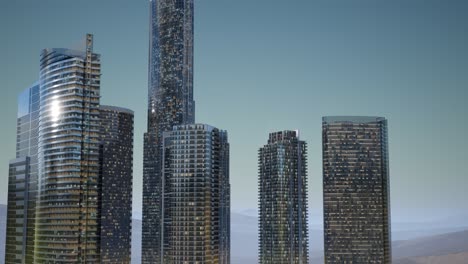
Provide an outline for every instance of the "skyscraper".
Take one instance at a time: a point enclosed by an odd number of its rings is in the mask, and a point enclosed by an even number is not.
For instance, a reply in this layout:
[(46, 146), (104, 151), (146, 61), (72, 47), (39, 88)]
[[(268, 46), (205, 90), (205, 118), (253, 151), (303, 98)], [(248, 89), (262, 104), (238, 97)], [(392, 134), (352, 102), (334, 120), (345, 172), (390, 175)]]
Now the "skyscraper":
[(163, 263), (167, 258), (169, 214), (167, 204), (167, 187), (168, 179), (164, 179), (162, 173), (163, 163), (162, 138), (163, 132), (172, 130), (173, 126), (194, 123), (195, 117), (193, 95), (193, 0), (150, 0), (150, 33), (148, 103), (148, 126), (144, 138), (143, 183), (143, 213), (142, 236), (142, 263)]
[(39, 113), (38, 170), (38, 199), (36, 211), (34, 263), (63, 262), (99, 263), (98, 212), (99, 145), (100, 141), (99, 124), (100, 55), (93, 53), (93, 35), (86, 35), (86, 51), (78, 51), (66, 49), (46, 49), (41, 53), (40, 68), (40, 95), (41, 105)]
[(387, 119), (380, 117), (323, 117), (323, 180), (325, 263), (391, 263), (389, 175), (387, 132)]
[(268, 144), (259, 149), (259, 264), (308, 264), (308, 237), (307, 214), (307, 150), (306, 143), (300, 140), (298, 131), (283, 131), (269, 134)]
[(166, 263), (195, 263), (230, 264), (230, 228), (229, 224), (230, 212), (229, 153), (229, 145), (227, 139), (227, 132), (204, 124), (176, 125), (172, 131), (164, 133), (163, 140), (164, 157), (165, 165), (164, 174), (168, 174), (168, 189), (170, 193), (168, 208), (170, 221), (169, 229), (169, 248), (168, 252), (169, 258)]
[(40, 66), (40, 82), (25, 90), (19, 97), (18, 106), (16, 159), (11, 161), (9, 167), (9, 181), (6, 252), (5, 263), (130, 263), (131, 216), (132, 208), (133, 122), (133, 112), (127, 109), (109, 106), (100, 106), (100, 56), (92, 52), (93, 38), (89, 33), (86, 37), (86, 51), (80, 51), (65, 49), (44, 49), (41, 55)]
[(37, 194), (37, 156), (39, 109), (39, 84), (37, 83), (21, 93), (18, 99), (18, 107), (16, 147), (16, 158), (10, 162), (9, 171), (8, 202), (6, 248), (5, 263), (32, 263), (33, 259), (34, 246), (35, 220), (35, 206)]
[(100, 218), (100, 247), (101, 263), (130, 263), (131, 255), (132, 201), (133, 165), (133, 130), (134, 116), (133, 111), (118, 107), (101, 105), (100, 108), (101, 151), (100, 158), (99, 204)]

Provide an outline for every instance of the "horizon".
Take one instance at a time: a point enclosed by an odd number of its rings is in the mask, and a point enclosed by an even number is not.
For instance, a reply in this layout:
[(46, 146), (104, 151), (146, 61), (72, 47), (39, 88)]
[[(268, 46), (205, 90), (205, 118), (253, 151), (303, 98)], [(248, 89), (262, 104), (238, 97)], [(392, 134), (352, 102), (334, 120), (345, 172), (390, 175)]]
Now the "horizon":
[[(466, 32), (468, 4), (462, 1), (454, 1), (448, 4), (441, 1), (362, 1), (358, 3), (314, 1), (298, 1), (296, 6), (279, 1), (260, 0), (253, 3), (248, 1), (197, 1), (195, 6), (195, 82), (196, 122), (210, 124), (228, 131), (231, 151), (232, 210), (239, 211), (255, 209), (257, 202), (257, 149), (267, 142), (269, 132), (299, 129), (309, 148), (309, 212), (322, 212), (321, 117), (327, 115), (353, 114), (383, 116), (389, 120), (390, 176), (392, 216), (410, 220), (450, 217), (468, 211), (466, 187), (468, 183), (465, 151), (468, 147), (466, 117), (468, 113), (467, 98), (468, 40)], [(86, 32), (93, 32), (95, 39), (95, 52), (102, 55), (102, 104), (121, 106), (135, 111), (134, 188), (133, 212), (141, 212), (142, 151), (143, 133), (146, 129), (148, 24), (148, 1), (104, 1), (92, 4), (96, 7), (88, 12), (89, 20), (80, 20), (81, 10), (88, 4), (47, 0), (40, 3), (36, 1), (6, 1), (0, 11), (1, 29), (9, 40), (1, 42), (0, 48), (5, 51), (5, 63), (0, 66), (0, 79), (5, 81), (1, 99), (4, 128), (0, 133), (3, 148), (0, 153), (1, 191), (0, 203), (5, 204), (8, 161), (15, 156), (16, 99), (20, 92), (38, 79), (40, 50), (51, 47), (76, 48)], [(219, 9), (232, 12), (220, 14)], [(103, 13), (112, 9), (112, 15)], [(255, 106), (254, 111), (245, 106)], [(68, 23), (56, 23), (57, 19)]]

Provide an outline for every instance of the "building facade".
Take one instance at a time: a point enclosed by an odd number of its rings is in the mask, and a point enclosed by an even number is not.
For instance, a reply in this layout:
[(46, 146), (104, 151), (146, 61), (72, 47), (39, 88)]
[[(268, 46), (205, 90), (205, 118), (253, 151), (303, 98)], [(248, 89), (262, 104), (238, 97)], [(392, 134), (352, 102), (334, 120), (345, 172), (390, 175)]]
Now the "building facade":
[(164, 162), (165, 166), (163, 173), (167, 174), (169, 195), (169, 202), (169, 248), (168, 253), (169, 259), (166, 263), (185, 263), (230, 264), (230, 228), (229, 224), (230, 214), (229, 151), (229, 144), (227, 140), (227, 132), (204, 124), (178, 125), (170, 132), (165, 132), (163, 136)]
[(308, 264), (307, 188), (307, 151), (306, 142), (299, 140), (299, 131), (283, 131), (269, 134), (268, 144), (259, 149), (259, 264), (289, 264), (293, 263), (302, 264)]
[(162, 136), (164, 132), (172, 130), (173, 126), (193, 123), (195, 119), (195, 104), (193, 98), (193, 0), (150, 0), (150, 33), (148, 101), (148, 117), (147, 132), (144, 136), (143, 181), (143, 212), (142, 235), (142, 263), (163, 263), (168, 260), (167, 247), (169, 246), (168, 227), (170, 220), (167, 203), (167, 179), (163, 179), (163, 163)]
[(133, 168), (133, 135), (134, 113), (130, 110), (118, 107), (100, 105), (100, 127), (101, 131), (100, 164), (99, 198), (100, 226), (100, 247), (101, 263), (130, 263), (131, 257), (132, 204)]
[(34, 263), (66, 262), (85, 263), (99, 263), (98, 210), (99, 150), (100, 138), (99, 127), (100, 55), (93, 53), (93, 35), (86, 35), (86, 51), (78, 51), (66, 49), (46, 49), (41, 53), (40, 68), (40, 97), (38, 155), (38, 201), (36, 207)]
[(27, 204), (29, 192), (30, 164), (30, 157), (26, 156), (9, 161), (9, 175), (7, 217), (7, 222), (5, 247), (5, 264), (21, 263), (25, 263), (27, 246), (27, 237), (28, 209)]
[(21, 93), (18, 99), (18, 106), (16, 148), (16, 158), (10, 162), (9, 171), (7, 227), (5, 263), (32, 263), (33, 259), (34, 247), (35, 215), (37, 192), (37, 188), (38, 158), (37, 160), (39, 109), (40, 105), (39, 98), (39, 84), (37, 83)]
[(389, 194), (389, 171), (387, 133), (387, 119), (380, 117), (354, 117), (323, 117), (323, 180), (325, 263), (391, 263), (390, 199)]
[(110, 106), (100, 106), (100, 55), (93, 53), (93, 36), (88, 34), (86, 38), (86, 49), (82, 51), (63, 49), (44, 49), (41, 55), (40, 66), (40, 81), (20, 94), (18, 104), (16, 159), (10, 160), (9, 175), (6, 251), (5, 263), (130, 263), (131, 247), (132, 186), (133, 168), (133, 112), (127, 109)]

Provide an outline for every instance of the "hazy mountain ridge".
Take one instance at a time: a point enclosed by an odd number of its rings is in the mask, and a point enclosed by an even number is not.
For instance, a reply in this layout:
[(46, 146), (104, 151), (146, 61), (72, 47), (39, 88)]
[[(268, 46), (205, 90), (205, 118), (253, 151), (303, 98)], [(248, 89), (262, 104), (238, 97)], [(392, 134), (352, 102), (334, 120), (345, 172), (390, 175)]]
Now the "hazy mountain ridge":
[[(455, 232), (444, 234), (425, 237), (402, 241), (394, 241), (392, 246), (393, 264), (468, 264), (468, 230), (463, 231)], [(233, 254), (232, 261), (233, 264), (257, 264), (257, 256), (245, 257), (240, 257)], [(323, 251), (317, 252), (310, 250), (310, 264), (323, 264)]]
[[(468, 227), (452, 227), (444, 226), (439, 223), (395, 223), (393, 227), (392, 237), (400, 240), (393, 242), (393, 264), (420, 264), (424, 263), (433, 264), (464, 264), (468, 263), (465, 259), (468, 259)], [(258, 221), (255, 216), (236, 213), (232, 213), (231, 220), (231, 255), (233, 264), (257, 264), (258, 246)], [(310, 263), (318, 264), (323, 263), (323, 231), (315, 226), (309, 226), (309, 249)], [(134, 250), (132, 255), (134, 264), (139, 264), (141, 247), (136, 240), (141, 231), (137, 231), (141, 226), (141, 220), (134, 220), (134, 239), (132, 245)]]
[[(439, 227), (440, 229), (429, 230), (420, 224), (416, 226), (415, 224), (408, 225), (397, 224), (398, 228), (394, 228), (393, 237), (404, 237), (404, 232), (407, 232), (412, 239), (393, 241), (393, 264), (464, 264), (468, 263), (468, 227)], [(258, 244), (257, 237), (257, 228), (258, 224), (257, 217), (234, 213), (232, 215), (231, 237), (232, 246), (231, 251), (233, 264), (257, 264), (257, 248)], [(310, 241), (310, 263), (318, 264), (323, 262), (322, 239), (323, 234), (322, 230), (315, 228), (309, 229)], [(140, 219), (133, 219), (132, 246), (132, 264), (139, 264), (141, 259), (141, 228), (142, 224)], [(4, 261), (6, 218), (7, 207), (0, 204), (0, 264)], [(413, 235), (429, 233), (427, 232), (431, 232), (434, 234), (415, 238)], [(436, 234), (445, 230), (456, 230), (456, 232), (448, 232), (444, 234)], [(401, 235), (394, 235), (401, 232)], [(419, 231), (414, 229), (418, 227)]]
[(394, 260), (392, 264), (466, 264), (468, 261), (468, 252), (462, 252), (464, 253), (459, 253), (440, 256), (417, 257), (414, 257)]
[[(426, 223), (393, 223), (392, 228), (392, 236), (394, 240), (392, 244), (393, 264), (468, 264), (468, 226), (458, 226), (441, 222), (428, 222)], [(257, 264), (257, 247), (258, 243), (257, 238), (257, 227), (258, 223), (256, 217), (233, 213), (232, 218), (232, 246), (231, 251), (233, 264)], [(309, 251), (310, 263), (318, 264), (323, 263), (323, 231), (315, 226), (309, 226)], [(461, 218), (458, 222), (462, 222)]]
[(421, 263), (442, 264), (458, 264), (456, 263), (464, 264), (468, 263), (468, 230), (456, 232), (420, 238), (407, 241), (397, 241), (393, 243), (394, 260), (394, 264), (417, 264)]

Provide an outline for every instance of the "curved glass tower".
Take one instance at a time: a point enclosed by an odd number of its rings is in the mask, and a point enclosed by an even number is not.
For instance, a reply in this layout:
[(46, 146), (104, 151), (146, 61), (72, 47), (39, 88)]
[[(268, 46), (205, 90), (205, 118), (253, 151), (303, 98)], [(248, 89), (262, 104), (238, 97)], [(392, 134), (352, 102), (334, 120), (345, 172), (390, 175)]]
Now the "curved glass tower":
[(173, 126), (193, 123), (195, 118), (193, 95), (193, 0), (150, 0), (150, 29), (148, 103), (148, 129), (144, 136), (143, 192), (142, 256), (142, 263), (162, 263), (167, 261), (168, 234), (169, 214), (167, 203), (167, 180), (163, 179), (162, 168), (162, 136), (165, 131), (171, 131)]
[(100, 55), (92, 53), (92, 35), (86, 35), (86, 52), (63, 49), (47, 49), (42, 52), (40, 63), (40, 101), (38, 157), (39, 164), (38, 173), (38, 201), (36, 211), (36, 219), (34, 263), (66, 262), (85, 263), (99, 263), (98, 236), (98, 203), (99, 149), (99, 99), (100, 77)]

